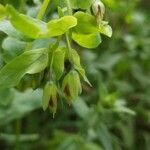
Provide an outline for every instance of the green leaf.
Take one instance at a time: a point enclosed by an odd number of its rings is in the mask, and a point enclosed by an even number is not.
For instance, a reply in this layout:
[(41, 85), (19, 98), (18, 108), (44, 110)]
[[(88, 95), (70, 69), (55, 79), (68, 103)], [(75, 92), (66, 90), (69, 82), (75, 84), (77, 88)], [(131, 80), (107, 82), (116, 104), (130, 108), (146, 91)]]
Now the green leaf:
[(23, 35), (14, 28), (9, 21), (5, 20), (1, 21), (0, 22), (0, 31), (4, 32), (6, 34), (11, 37), (13, 37), (19, 39), (23, 39), (24, 38)]
[(59, 48), (54, 52), (53, 61), (53, 67), (57, 80), (59, 80), (62, 75), (64, 71), (64, 67), (65, 55), (65, 49), (67, 48), (62, 47), (64, 48)]
[(0, 4), (0, 20), (4, 18), (6, 15), (6, 10), (4, 6)]
[(26, 74), (34, 74), (40, 72), (46, 68), (48, 61), (48, 55), (47, 50), (43, 49), (38, 49), (34, 50), (28, 51), (19, 56), (14, 59), (9, 63), (3, 67), (0, 71), (0, 87), (12, 87), (17, 85), (22, 77)]
[(85, 82), (87, 82), (91, 87), (91, 84), (86, 76), (86, 75), (85, 71), (81, 65), (80, 61), (80, 57), (77, 52), (76, 50), (72, 49), (72, 51), (71, 51), (74, 64), (75, 69), (78, 71), (83, 78)]
[(6, 7), (8, 14), (9, 12), (10, 20), (11, 22), (14, 27), (25, 35), (31, 38), (35, 39), (39, 37), (39, 35), (43, 32), (41, 31), (45, 32), (46, 29), (44, 28), (46, 27), (45, 23), (41, 21), (25, 15), (18, 13), (11, 5), (7, 5)]
[(96, 48), (101, 42), (101, 38), (99, 34), (100, 33), (105, 34), (107, 36), (111, 37), (112, 35), (112, 30), (110, 26), (109, 26), (107, 22), (103, 21), (98, 25), (95, 17), (89, 14), (82, 12), (79, 11), (73, 15), (77, 18), (78, 22), (77, 26), (73, 28), (73, 32), (72, 36), (73, 40), (81, 46), (87, 48)]
[(26, 44), (27, 43), (18, 40), (14, 38), (8, 37), (3, 41), (2, 45), (3, 51), (3, 58), (6, 63), (7, 63), (17, 56), (21, 54), (25, 48)]
[(81, 8), (82, 9), (88, 9), (91, 5), (93, 1), (94, 0), (73, 0), (69, 1), (71, 2), (71, 7), (75, 9)]
[(58, 36), (63, 34), (68, 30), (73, 27), (77, 25), (77, 19), (75, 17), (71, 16), (66, 16), (62, 17), (63, 18), (53, 20), (47, 23), (48, 32), (46, 36), (47, 37), (51, 37)]
[(112, 35), (112, 29), (110, 25), (106, 24), (105, 24), (104, 20), (102, 24), (100, 24), (99, 28), (99, 32), (109, 37), (113, 36)]
[(87, 48), (96, 48), (101, 42), (101, 38), (99, 34), (100, 33), (86, 34), (82, 34), (75, 32), (73, 32), (72, 35), (73, 40), (81, 46)]
[(99, 126), (99, 128), (97, 132), (98, 132), (98, 136), (99, 140), (102, 144), (102, 146), (103, 146), (105, 150), (113, 150), (112, 139), (111, 134), (108, 129), (106, 125), (104, 123), (100, 123)]
[(95, 33), (99, 32), (99, 28), (97, 23), (95, 17), (89, 14), (79, 11), (73, 15), (77, 18), (78, 23), (76, 27), (74, 27), (74, 31), (79, 32), (77, 33), (88, 34)]
[(7, 10), (9, 14), (10, 18), (10, 20), (13, 26), (19, 31), (25, 35), (33, 39), (42, 38), (46, 38), (58, 36), (63, 34), (68, 30), (73, 27), (77, 25), (77, 20), (75, 17), (71, 16), (65, 16), (59, 19), (55, 19), (50, 21), (47, 23), (44, 22), (40, 20), (24, 15), (17, 12), (12, 6), (8, 5), (7, 6)]
[(40, 90), (39, 89), (34, 91), (30, 89), (29, 89), (23, 93), (21, 93), (15, 90), (13, 90), (14, 96), (13, 100), (12, 98), (12, 102), (9, 106), (5, 107), (0, 107), (0, 126), (6, 125), (7, 124), (12, 121), (23, 117), (30, 113), (32, 111), (36, 109), (41, 107), (42, 91)]

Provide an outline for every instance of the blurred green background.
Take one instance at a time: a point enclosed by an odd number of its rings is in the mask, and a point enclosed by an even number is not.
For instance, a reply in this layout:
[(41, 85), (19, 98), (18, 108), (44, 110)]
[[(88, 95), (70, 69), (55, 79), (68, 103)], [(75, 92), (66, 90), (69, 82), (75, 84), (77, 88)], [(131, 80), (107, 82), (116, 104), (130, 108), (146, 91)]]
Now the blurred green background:
[[(92, 50), (83, 49), (74, 44), (74, 45), (80, 54), (83, 66), (84, 66), (88, 77), (93, 86), (92, 88), (83, 83), (83, 94), (76, 100), (72, 106), (68, 106), (62, 101), (60, 102), (58, 111), (54, 119), (53, 118), (49, 111), (43, 112), (41, 105), (42, 89), (33, 90), (29, 89), (18, 91), (15, 89), (0, 90), (0, 150), (9, 150), (13, 149), (20, 150), (150, 150), (150, 0), (103, 0), (106, 7), (106, 17), (113, 29), (113, 35), (111, 39), (102, 36), (103, 41), (97, 49), (90, 49)], [(41, 4), (40, 0), (0, 0), (0, 4), (4, 4), (10, 3), (16, 7), (19, 11), (35, 17)], [(7, 36), (0, 31), (0, 68), (4, 65), (3, 56), (13, 55), (13, 51), (10, 55), (10, 49), (14, 48), (18, 50), (11, 40), (5, 37)], [(61, 0), (53, 0), (47, 11), (45, 19), (46, 20), (55, 15), (57, 10), (57, 4), (61, 2)], [(41, 41), (41, 44), (46, 44)]]

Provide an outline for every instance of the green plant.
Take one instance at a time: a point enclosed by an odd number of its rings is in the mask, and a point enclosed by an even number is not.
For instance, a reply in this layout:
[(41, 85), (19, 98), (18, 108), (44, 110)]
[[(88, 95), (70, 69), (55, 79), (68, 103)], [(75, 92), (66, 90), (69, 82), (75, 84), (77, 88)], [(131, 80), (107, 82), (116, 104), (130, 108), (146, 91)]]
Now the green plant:
[[(72, 41), (76, 42), (79, 45), (86, 48), (96, 48), (101, 42), (101, 38), (100, 33), (104, 34), (111, 37), (112, 33), (112, 30), (107, 21), (103, 21), (104, 11), (105, 13), (105, 8), (102, 2), (98, 0), (90, 0), (79, 2), (75, 0), (70, 1), (66, 0), (63, 1), (63, 7), (58, 7), (57, 19), (49, 19), (48, 22), (42, 21), (42, 19), (51, 0), (44, 0), (38, 13), (36, 18), (31, 17), (18, 12), (12, 5), (5, 5), (7, 6), (0, 5), (1, 19), (0, 26), (0, 30), (7, 34), (8, 36), (3, 46), (4, 48), (6, 44), (6, 52), (4, 52), (3, 57), (5, 63), (4, 67), (0, 71), (0, 89), (6, 89), (15, 87), (19, 90), (25, 89), (31, 87), (34, 89), (39, 88), (44, 88), (43, 97), (43, 109), (45, 110), (49, 107), (51, 111), (55, 114), (57, 107), (57, 102), (61, 97), (65, 97), (67, 103), (71, 104), (73, 100), (77, 98), (77, 97), (82, 91), (81, 83), (80, 79), (81, 77), (90, 85), (91, 85), (86, 76), (85, 70), (83, 68), (80, 63), (80, 57), (77, 52), (72, 46)], [(42, 46), (40, 44), (40, 48), (33, 48), (38, 46), (34, 43), (41, 41), (46, 44)], [(29, 79), (26, 81), (24, 80), (28, 73)], [(13, 43), (14, 41), (14, 45), (7, 46), (7, 44)], [(54, 41), (50, 42), (53, 37)], [(91, 13), (90, 8), (93, 8)]]
[[(150, 122), (150, 103), (149, 99), (150, 95), (150, 64), (150, 53), (149, 49), (150, 45), (150, 28), (148, 0), (102, 0), (106, 7), (104, 18), (109, 21), (113, 29), (113, 35), (111, 39), (101, 35), (103, 42), (97, 47), (92, 50), (79, 45), (73, 40), (70, 41), (73, 49), (74, 56), (78, 53), (89, 80), (93, 87), (90, 86), (80, 78), (82, 85), (82, 94), (70, 105), (70, 101), (66, 100), (61, 96), (62, 82), (66, 78), (64, 86), (72, 77), (72, 73), (76, 75), (77, 70), (69, 71), (70, 65), (67, 60), (64, 67), (68, 66), (68, 74), (63, 73), (59, 81), (60, 88), (56, 82), (49, 82), (48, 68), (39, 73), (33, 75), (25, 74), (20, 81), (18, 85), (12, 88), (4, 88), (0, 89), (0, 149), (4, 150), (11, 149), (19, 149), (24, 150), (29, 149), (33, 150), (37, 149), (50, 150), (74, 150), (78, 149), (93, 150), (149, 150), (150, 144), (150, 134), (149, 130)], [(17, 31), (9, 22), (6, 15), (6, 10), (4, 6), (11, 5), (21, 13), (31, 17), (35, 19), (42, 5), (43, 0), (1, 0), (2, 7), (0, 15), (2, 17), (0, 25), (0, 69), (15, 58), (24, 53), (25, 49), (29, 50), (40, 49), (44, 48), (49, 49), (49, 45), (53, 44), (58, 40), (54, 37), (37, 39), (33, 40)], [(67, 13), (66, 3), (62, 0), (53, 0), (47, 8), (47, 10), (40, 13), (43, 16), (41, 20), (45, 22), (58, 18), (58, 12), (61, 14), (62, 10), (58, 11), (58, 7), (61, 7), (66, 17)], [(73, 14), (77, 12), (77, 16), (81, 17), (81, 11), (93, 15), (98, 23), (100, 19), (96, 14), (97, 10), (93, 11), (94, 6), (89, 9), (92, 1), (84, 0), (70, 0)], [(48, 98), (50, 98), (50, 105), (52, 105), (51, 101), (57, 102), (57, 117), (53, 118), (47, 113), (43, 113), (41, 106), (43, 89), (48, 87), (52, 89), (54, 93), (48, 93)], [(64, 56), (64, 47), (66, 47), (66, 35), (62, 35), (57, 53)], [(69, 105), (65, 105), (64, 102), (69, 102)], [(73, 32), (74, 27), (68, 31)], [(56, 111), (55, 106), (52, 112)], [(54, 101), (56, 97), (59, 101)], [(86, 39), (83, 33), (83, 39)], [(89, 46), (93, 45), (88, 42)], [(59, 92), (59, 99), (57, 94)]]

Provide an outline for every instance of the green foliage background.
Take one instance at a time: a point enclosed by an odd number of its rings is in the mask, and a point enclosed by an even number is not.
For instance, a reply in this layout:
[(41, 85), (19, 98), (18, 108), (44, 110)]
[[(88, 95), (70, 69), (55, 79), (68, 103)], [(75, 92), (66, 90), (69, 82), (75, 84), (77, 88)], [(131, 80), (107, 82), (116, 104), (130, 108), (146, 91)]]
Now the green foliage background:
[[(150, 13), (149, 8), (150, 4), (149, 0), (103, 0), (106, 7), (106, 17), (113, 29), (113, 35), (111, 39), (102, 36), (103, 41), (98, 48), (89, 50), (78, 47), (75, 43), (74, 45), (80, 54), (82, 63), (87, 71), (87, 75), (93, 87), (91, 88), (85, 83), (83, 83), (83, 94), (74, 102), (73, 106), (67, 106), (62, 100), (54, 120), (48, 110), (46, 113), (41, 108), (42, 90), (23, 89), (19, 91), (15, 89), (10, 89), (0, 90), (0, 149), (4, 150), (11, 149), (19, 149), (24, 150), (28, 149), (59, 150), (148, 150), (150, 146), (150, 74)], [(14, 55), (12, 48), (19, 55), (24, 47), (24, 43), (19, 43), (21, 49), (15, 46), (13, 39), (6, 38), (6, 35), (0, 32), (0, 42), (2, 46), (0, 48), (0, 68), (4, 65), (3, 58), (5, 60)], [(0, 0), (4, 5), (9, 3), (22, 12), (32, 16), (36, 16), (40, 4), (40, 0)], [(60, 0), (56, 0), (49, 6), (44, 20), (54, 16), (57, 10), (57, 4), (61, 2)], [(33, 45), (38, 48), (41, 46), (53, 41), (53, 38), (48, 41), (38, 41)], [(29, 76), (24, 78), (28, 80)]]

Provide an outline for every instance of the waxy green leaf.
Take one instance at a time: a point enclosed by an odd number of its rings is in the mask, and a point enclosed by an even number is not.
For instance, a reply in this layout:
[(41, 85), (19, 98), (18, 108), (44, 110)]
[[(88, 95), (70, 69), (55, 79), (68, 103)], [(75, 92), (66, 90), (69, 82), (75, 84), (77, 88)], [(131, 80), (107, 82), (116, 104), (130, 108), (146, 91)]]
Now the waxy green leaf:
[(62, 17), (63, 18), (53, 20), (47, 23), (48, 33), (47, 32), (47, 37), (51, 37), (58, 36), (63, 34), (68, 30), (71, 28), (76, 26), (77, 24), (77, 19), (75, 17), (71, 16), (66, 16)]
[(17, 39), (11, 37), (7, 37), (6, 40), (5, 38), (2, 44), (3, 51), (2, 55), (3, 53), (3, 60), (7, 63), (13, 59), (17, 56), (18, 56), (22, 53), (26, 46), (27, 45), (26, 42), (21, 41)]
[(77, 20), (75, 17), (71, 16), (65, 16), (59, 19), (55, 19), (50, 21), (47, 23), (44, 22), (40, 20), (24, 15), (17, 12), (12, 6), (9, 5), (6, 7), (10, 17), (10, 20), (13, 26), (19, 31), (28, 37), (34, 39), (42, 38), (46, 38), (58, 36), (63, 34), (68, 30), (73, 27), (77, 25)]
[(73, 40), (81, 46), (87, 48), (96, 48), (101, 42), (101, 38), (99, 33), (87, 34), (82, 34), (75, 32), (73, 32), (72, 36)]
[(14, 28), (9, 21), (5, 20), (1, 21), (0, 22), (0, 31), (4, 32), (6, 34), (11, 37), (18, 39), (23, 39), (24, 38), (23, 35)]
[(6, 7), (8, 14), (9, 12), (10, 20), (11, 22), (14, 27), (25, 35), (29, 37), (34, 39), (38, 38), (42, 31), (44, 32), (45, 29), (46, 31), (45, 27), (45, 23), (41, 21), (25, 15), (18, 13), (11, 5), (7, 5)]
[(33, 50), (25, 52), (11, 61), (0, 70), (0, 87), (12, 87), (17, 85), (21, 79), (25, 74), (34, 74), (40, 72), (46, 68), (48, 61), (48, 54), (46, 49), (35, 49), (37, 50)]
[(108, 23), (103, 21), (100, 25), (99, 28), (99, 32), (109, 37), (113, 36), (112, 35), (112, 29), (110, 25), (108, 25)]
[(97, 33), (99, 30), (98, 24), (97, 23), (95, 17), (87, 13), (86, 13), (79, 11), (73, 15), (77, 18), (78, 23), (76, 27), (75, 26), (74, 30), (79, 33), (86, 34)]
[(107, 22), (103, 21), (98, 25), (98, 24), (95, 17), (89, 14), (82, 12), (78, 11), (80, 12), (75, 13), (74, 17), (75, 16), (77, 18), (78, 22), (77, 26), (73, 28), (73, 31), (72, 36), (73, 40), (81, 46), (87, 48), (96, 48), (101, 42), (101, 40), (100, 33), (105, 34), (107, 36), (111, 37), (112, 35), (112, 30), (110, 26), (109, 26)]

